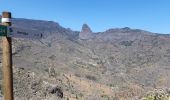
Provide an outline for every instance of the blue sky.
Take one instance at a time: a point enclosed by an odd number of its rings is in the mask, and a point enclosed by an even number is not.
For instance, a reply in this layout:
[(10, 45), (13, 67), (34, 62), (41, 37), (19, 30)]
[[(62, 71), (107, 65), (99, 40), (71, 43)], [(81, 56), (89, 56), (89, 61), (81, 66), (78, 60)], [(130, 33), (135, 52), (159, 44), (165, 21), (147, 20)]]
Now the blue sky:
[(92, 29), (92, 30), (96, 32), (101, 31), (105, 31), (106, 29), (113, 28), (129, 27), (147, 30), (152, 32), (156, 32), (161, 33), (170, 34), (170, 0), (0, 0), (0, 11), (11, 11), (13, 15), (13, 17), (20, 18), (37, 19), (53, 21), (57, 22), (64, 27), (73, 29), (74, 30), (81, 30), (82, 24), (87, 23)]

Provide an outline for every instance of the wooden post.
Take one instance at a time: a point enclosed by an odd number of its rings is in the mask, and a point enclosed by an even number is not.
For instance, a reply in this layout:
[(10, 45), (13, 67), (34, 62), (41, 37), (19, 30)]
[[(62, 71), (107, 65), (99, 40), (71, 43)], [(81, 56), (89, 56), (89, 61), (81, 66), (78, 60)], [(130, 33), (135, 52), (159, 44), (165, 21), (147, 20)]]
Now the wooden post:
[[(3, 52), (3, 63), (2, 61), (3, 67), (3, 86), (4, 100), (12, 100), (14, 99), (13, 94), (13, 78), (12, 63), (12, 39), (9, 37), (5, 37), (7, 36), (3, 37), (2, 36), (3, 48), (2, 46)], [(3, 12), (2, 15), (2, 25), (7, 26), (11, 26), (11, 23), (9, 19), (11, 19), (11, 13), (9, 12)], [(4, 17), (4, 22), (3, 20)]]

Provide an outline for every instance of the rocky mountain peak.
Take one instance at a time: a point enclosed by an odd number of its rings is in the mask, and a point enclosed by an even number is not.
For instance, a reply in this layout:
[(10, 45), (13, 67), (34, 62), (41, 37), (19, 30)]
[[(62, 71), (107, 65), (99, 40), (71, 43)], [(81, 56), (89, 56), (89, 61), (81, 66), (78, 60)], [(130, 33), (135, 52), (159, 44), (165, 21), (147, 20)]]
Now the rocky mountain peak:
[(90, 39), (92, 37), (92, 33), (93, 33), (91, 29), (87, 24), (83, 24), (82, 29), (79, 35), (79, 38), (82, 39)]
[(83, 24), (81, 32), (84, 33), (92, 33), (92, 31), (88, 25), (87, 24)]

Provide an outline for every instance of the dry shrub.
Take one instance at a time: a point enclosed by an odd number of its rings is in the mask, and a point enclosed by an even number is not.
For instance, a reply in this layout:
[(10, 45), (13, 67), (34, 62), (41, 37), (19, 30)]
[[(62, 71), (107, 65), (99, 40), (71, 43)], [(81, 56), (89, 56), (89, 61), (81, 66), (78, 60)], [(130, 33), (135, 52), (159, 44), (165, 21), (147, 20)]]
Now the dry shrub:
[(128, 100), (126, 99), (131, 98), (142, 95), (143, 91), (142, 87), (139, 87), (141, 86), (130, 84), (132, 85), (127, 86), (127, 88), (126, 89), (115, 93), (115, 99), (118, 100)]

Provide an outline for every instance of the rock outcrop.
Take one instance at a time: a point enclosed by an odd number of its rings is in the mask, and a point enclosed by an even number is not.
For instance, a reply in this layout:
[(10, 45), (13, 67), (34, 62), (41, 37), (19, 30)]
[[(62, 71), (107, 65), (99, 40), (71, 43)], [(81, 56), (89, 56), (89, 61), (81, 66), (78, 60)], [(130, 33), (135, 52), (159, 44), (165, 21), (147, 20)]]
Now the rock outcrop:
[(89, 26), (87, 24), (83, 24), (82, 29), (79, 35), (79, 39), (83, 39), (84, 40), (92, 38), (92, 33), (93, 33)]

